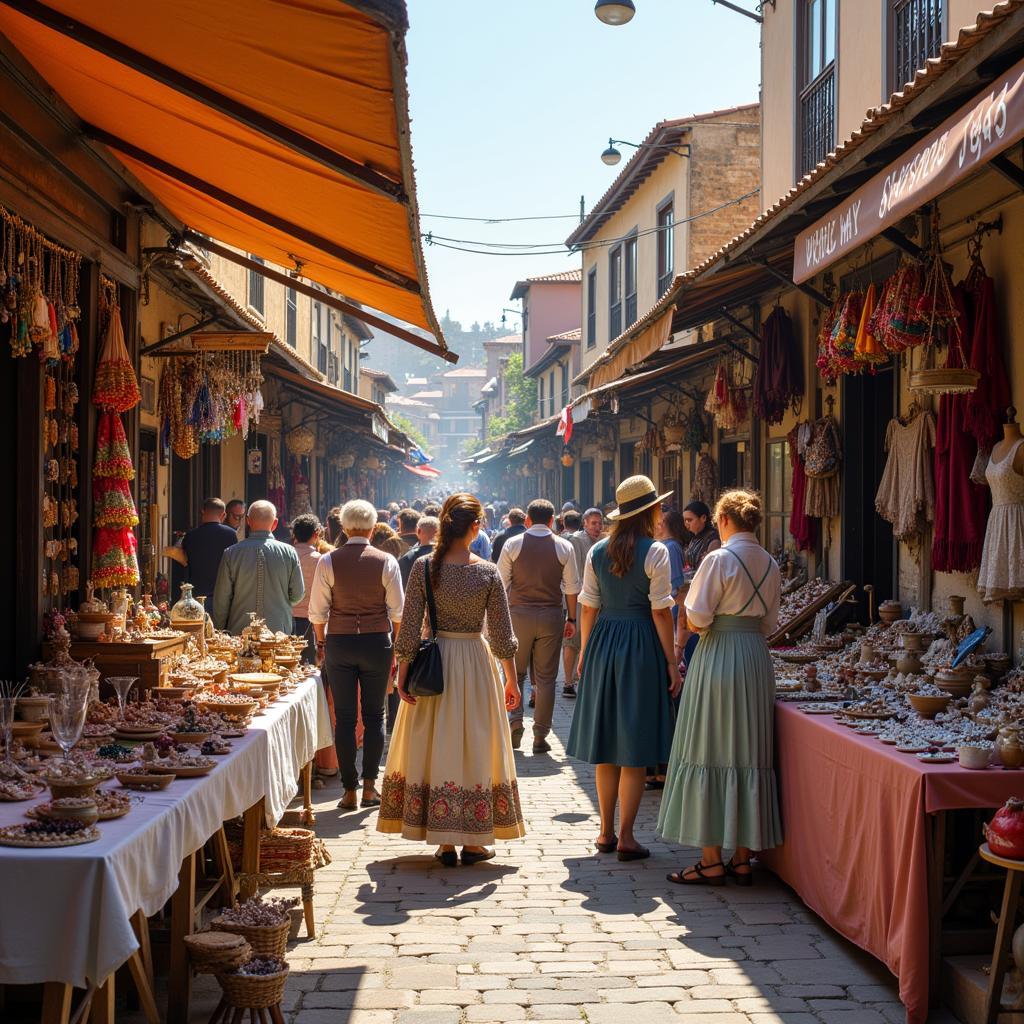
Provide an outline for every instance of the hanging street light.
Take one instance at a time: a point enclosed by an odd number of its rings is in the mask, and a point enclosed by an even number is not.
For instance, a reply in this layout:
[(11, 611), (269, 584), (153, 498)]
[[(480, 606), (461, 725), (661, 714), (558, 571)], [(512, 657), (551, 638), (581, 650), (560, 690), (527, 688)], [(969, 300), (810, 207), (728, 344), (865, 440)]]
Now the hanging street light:
[(616, 145), (625, 145), (637, 149), (651, 149), (664, 150), (682, 158), (690, 156), (690, 143), (680, 143), (676, 145), (664, 145), (649, 143), (636, 144), (623, 140), (616, 140), (609, 137), (608, 146), (602, 153), (600, 157), (603, 163), (609, 166), (616, 166), (621, 160), (622, 155)]
[(631, 21), (635, 14), (635, 6), (632, 0), (597, 0), (595, 7), (595, 14), (601, 22), (611, 26), (619, 26), (624, 25)]

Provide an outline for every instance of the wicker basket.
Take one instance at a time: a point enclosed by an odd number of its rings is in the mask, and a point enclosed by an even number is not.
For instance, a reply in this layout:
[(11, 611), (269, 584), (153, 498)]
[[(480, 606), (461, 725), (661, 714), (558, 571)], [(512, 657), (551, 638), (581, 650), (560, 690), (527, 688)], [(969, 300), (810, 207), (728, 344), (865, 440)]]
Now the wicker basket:
[[(286, 872), (298, 867), (305, 867), (311, 865), (313, 848), (316, 837), (313, 831), (301, 828), (277, 828), (262, 831), (260, 835), (260, 870), (267, 873)], [(236, 871), (241, 869), (241, 834), (229, 828), (229, 848)]]
[(976, 390), (981, 374), (976, 370), (960, 368), (936, 368), (934, 369), (922, 369), (911, 372), (909, 386), (910, 390), (918, 393), (938, 395), (949, 394), (967, 394)]
[(184, 937), (184, 942), (189, 952), (193, 966), (198, 973), (214, 973), (232, 970), (251, 959), (253, 955), (252, 948), (244, 937), (233, 932), (219, 931), (206, 931)]
[(228, 1002), (236, 1008), (245, 1008), (260, 1009), (272, 1006), (281, 1002), (289, 972), (287, 967), (282, 972), (272, 975), (248, 976), (231, 973), (218, 973), (217, 978)]
[(286, 950), (290, 926), (290, 916), (286, 916), (280, 924), (272, 926), (251, 926), (236, 924), (217, 916), (211, 923), (213, 929), (232, 933), (244, 937), (251, 947), (252, 955), (256, 957), (283, 957)]

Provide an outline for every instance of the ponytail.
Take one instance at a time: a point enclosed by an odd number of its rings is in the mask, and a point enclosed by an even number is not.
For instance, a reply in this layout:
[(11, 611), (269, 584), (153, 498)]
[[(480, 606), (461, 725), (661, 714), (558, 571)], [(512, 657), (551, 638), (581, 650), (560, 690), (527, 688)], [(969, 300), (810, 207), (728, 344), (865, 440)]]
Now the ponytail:
[(466, 493), (458, 493), (450, 496), (445, 502), (439, 518), (440, 526), (434, 550), (430, 557), (430, 569), (432, 582), (436, 585), (443, 560), (454, 542), (466, 536), (474, 524), (483, 518), (484, 510), (478, 499), (473, 495)]

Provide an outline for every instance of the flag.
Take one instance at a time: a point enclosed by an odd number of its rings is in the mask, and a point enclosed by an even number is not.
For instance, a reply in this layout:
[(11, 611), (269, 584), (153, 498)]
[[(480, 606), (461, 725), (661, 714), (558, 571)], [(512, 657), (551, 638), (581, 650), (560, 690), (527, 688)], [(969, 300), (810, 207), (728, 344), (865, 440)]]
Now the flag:
[(441, 475), (440, 471), (432, 467), (421, 465), (417, 465), (403, 464), (406, 469), (416, 475), (427, 478), (435, 478)]
[(571, 405), (567, 405), (561, 412), (558, 424), (556, 430), (556, 435), (563, 438), (563, 444), (568, 445), (571, 439), (573, 428), (573, 424), (572, 409)]
[(432, 461), (432, 457), (423, 451), (418, 446), (414, 446), (408, 449), (408, 458), (410, 462), (416, 465), (426, 465)]

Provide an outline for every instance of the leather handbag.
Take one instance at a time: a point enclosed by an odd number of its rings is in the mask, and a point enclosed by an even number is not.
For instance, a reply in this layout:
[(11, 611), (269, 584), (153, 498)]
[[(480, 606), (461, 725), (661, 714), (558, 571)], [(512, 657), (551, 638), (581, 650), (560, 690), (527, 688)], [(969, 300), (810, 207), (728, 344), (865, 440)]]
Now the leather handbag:
[(424, 561), (425, 592), (431, 631), (430, 637), (421, 641), (410, 668), (406, 683), (407, 692), (414, 697), (431, 697), (441, 695), (444, 689), (443, 670), (441, 652), (437, 642), (437, 617), (431, 580), (430, 559)]

